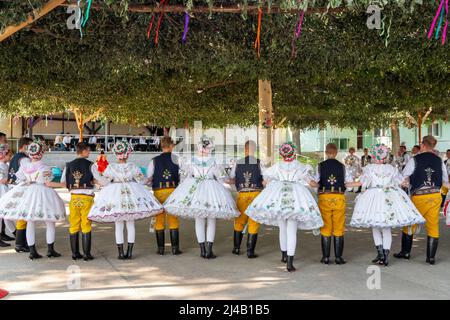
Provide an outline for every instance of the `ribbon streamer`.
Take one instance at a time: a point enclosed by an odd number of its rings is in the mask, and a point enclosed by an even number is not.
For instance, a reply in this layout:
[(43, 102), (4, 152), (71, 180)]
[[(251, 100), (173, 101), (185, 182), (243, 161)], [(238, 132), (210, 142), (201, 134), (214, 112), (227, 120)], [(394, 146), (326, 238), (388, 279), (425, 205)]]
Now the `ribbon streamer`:
[[(428, 32), (428, 39), (431, 39), (432, 36), (439, 18), (439, 22), (435, 32), (435, 37), (436, 41), (439, 37), (439, 35), (445, 16), (445, 22), (442, 34), (442, 45), (444, 45), (446, 41), (446, 38), (448, 26), (448, 22), (449, 0), (441, 0), (440, 4), (438, 8), (431, 24), (430, 28)], [(445, 4), (445, 8), (444, 10), (444, 6)]]
[(299, 19), (297, 24), (294, 29), (294, 36), (292, 40), (292, 45), (291, 43), (292, 48), (291, 59), (293, 59), (295, 58), (297, 53), (296, 48), (296, 43), (295, 45), (296, 40), (300, 37), (301, 33), (304, 15), (305, 11), (303, 9), (300, 14), (299, 12)]
[(156, 27), (156, 32), (154, 40), (154, 42), (156, 46), (158, 45), (159, 37), (159, 32), (161, 24), (165, 11), (164, 11), (167, 1), (168, 0), (162, 0), (161, 2), (162, 6), (162, 10), (158, 20), (157, 29)]
[(87, 0), (87, 7), (85, 11), (84, 18), (82, 23), (82, 27), (84, 27), (86, 24), (88, 20), (90, 15), (90, 11), (92, 2), (92, 0)]
[(257, 36), (254, 44), (254, 48), (257, 49), (258, 59), (260, 56), (260, 35), (261, 31), (262, 15), (263, 14), (262, 7), (259, 7), (258, 10), (258, 19)]
[(149, 24), (147, 31), (147, 38), (149, 39), (150, 37), (154, 22), (155, 18), (155, 15), (153, 15)]
[(82, 28), (82, 24), (83, 16), (80, 4), (81, 0), (77, 0), (77, 12), (79, 12), (79, 16), (77, 21), (76, 19), (76, 24), (79, 24), (80, 38), (84, 37), (83, 36)]
[(182, 37), (182, 43), (185, 43), (186, 41), (188, 30), (190, 17), (188, 13), (189, 12), (185, 12), (185, 18), (184, 29)]

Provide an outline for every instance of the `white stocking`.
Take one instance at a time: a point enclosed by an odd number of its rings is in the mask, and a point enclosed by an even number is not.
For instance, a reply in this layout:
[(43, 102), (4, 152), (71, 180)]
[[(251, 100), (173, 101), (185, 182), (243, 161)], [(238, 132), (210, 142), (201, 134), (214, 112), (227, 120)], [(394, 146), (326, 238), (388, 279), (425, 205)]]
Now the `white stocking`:
[(287, 255), (289, 256), (293, 256), (295, 255), (297, 239), (297, 221), (293, 220), (287, 220)]
[(28, 246), (32, 246), (35, 245), (35, 222), (33, 221), (27, 221), (27, 225), (26, 232), (27, 242)]
[(281, 251), (287, 251), (287, 220), (278, 219), (279, 231), (279, 237), (280, 247)]
[(391, 228), (384, 228), (382, 229), (383, 239), (383, 249), (390, 250), (392, 241)]
[(199, 217), (195, 218), (195, 229), (198, 242), (198, 243), (202, 243), (206, 241), (205, 232), (206, 222), (206, 218), (197, 218)]
[(7, 220), (3, 220), (3, 223), (5, 223), (6, 229), (5, 227), (5, 231), (9, 236), (13, 236), (15, 234), (13, 234), (16, 229), (16, 223), (15, 221)]
[(206, 230), (207, 237), (206, 237), (208, 242), (214, 242), (215, 237), (216, 225), (216, 218), (208, 218), (207, 221), (207, 232)]
[(133, 243), (134, 245), (135, 241), (135, 222), (134, 220), (132, 221), (128, 221), (126, 222), (127, 232), (128, 244)]
[(124, 222), (122, 221), (116, 221), (115, 224), (115, 230), (116, 244), (123, 244), (124, 242)]
[(375, 246), (379, 246), (383, 244), (381, 229), (379, 228), (373, 228), (372, 230)]
[(46, 236), (47, 244), (53, 244), (55, 241), (55, 235), (56, 231), (55, 226), (55, 222), (46, 222)]

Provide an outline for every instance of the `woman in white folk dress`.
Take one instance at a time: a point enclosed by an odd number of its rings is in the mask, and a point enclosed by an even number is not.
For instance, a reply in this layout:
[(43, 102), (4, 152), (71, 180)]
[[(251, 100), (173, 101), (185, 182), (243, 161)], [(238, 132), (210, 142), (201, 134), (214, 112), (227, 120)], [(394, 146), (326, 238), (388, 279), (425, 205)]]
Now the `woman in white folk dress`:
[(404, 178), (394, 166), (386, 163), (390, 153), (388, 147), (383, 144), (377, 144), (371, 148), (372, 159), (373, 163), (364, 167), (362, 175), (360, 177), (360, 181), (347, 183), (350, 186), (362, 186), (367, 189), (357, 197), (350, 225), (354, 227), (372, 228), (373, 237), (377, 251), (377, 256), (372, 262), (387, 266), (389, 263), (388, 258), (392, 241), (391, 228), (408, 226), (416, 224), (423, 224), (425, 221), (401, 186), (404, 182)]
[[(97, 222), (115, 222), (115, 237), (119, 255), (117, 259), (132, 259), (132, 253), (135, 241), (135, 221), (154, 216), (162, 212), (162, 206), (149, 190), (145, 187), (146, 179), (141, 170), (136, 164), (127, 161), (132, 149), (128, 142), (124, 141), (120, 141), (115, 144), (112, 150), (117, 159), (117, 163), (109, 164), (104, 172), (101, 182), (104, 186), (96, 198), (88, 216), (89, 220)], [(128, 245), (126, 254), (124, 254), (124, 230), (126, 224)]]
[(0, 202), (0, 218), (8, 220), (23, 220), (27, 221), (26, 237), (30, 252), (29, 259), (34, 259), (43, 258), (37, 251), (35, 245), (35, 227), (37, 222), (45, 222), (46, 226), (46, 238), (48, 247), (47, 258), (62, 256), (54, 250), (55, 234), (55, 226), (56, 222), (65, 220), (65, 207), (63, 201), (52, 187), (52, 183), (53, 175), (50, 167), (44, 164), (41, 160), (44, 154), (45, 145), (38, 141), (30, 144), (27, 149), (27, 153), (31, 161), (21, 165), (19, 170), (16, 174), (18, 184), (4, 195)]
[(200, 248), (200, 256), (207, 259), (212, 259), (216, 257), (213, 252), (213, 245), (215, 237), (216, 221), (217, 218), (228, 219), (232, 219), (240, 215), (230, 191), (225, 188), (221, 181), (224, 177), (224, 170), (221, 166), (217, 164), (215, 159), (211, 154), (214, 148), (213, 142), (208, 138), (203, 136), (198, 146), (198, 154), (189, 161), (181, 161), (181, 169), (185, 174), (186, 177), (164, 203), (164, 209), (170, 214), (181, 217), (195, 219), (195, 227), (197, 238)]
[(287, 263), (287, 269), (290, 273), (296, 270), (293, 263), (296, 248), (297, 236), (297, 229), (318, 231), (323, 225), (323, 221), (316, 201), (305, 184), (309, 185), (313, 185), (312, 170), (311, 166), (299, 163), (296, 158), (296, 149), (294, 145), (290, 143), (286, 143), (280, 146), (279, 151), (282, 161), (275, 164), (263, 172), (265, 182), (267, 186), (254, 200), (246, 210), (246, 214), (254, 220), (260, 223), (279, 227), (279, 238), (282, 255), (282, 262)]
[[(12, 154), (8, 144), (0, 144), (0, 202), (3, 195), (9, 191), (8, 180), (8, 172), (9, 168), (8, 163), (11, 160)], [(15, 222), (8, 220), (4, 220), (0, 217), (0, 231), (2, 228), (4, 223), (6, 227), (6, 230), (10, 232), (14, 232), (15, 228)], [(0, 247), (8, 247), (11, 245), (3, 240), (5, 239), (0, 239)], [(6, 241), (14, 240), (14, 238), (8, 236)]]

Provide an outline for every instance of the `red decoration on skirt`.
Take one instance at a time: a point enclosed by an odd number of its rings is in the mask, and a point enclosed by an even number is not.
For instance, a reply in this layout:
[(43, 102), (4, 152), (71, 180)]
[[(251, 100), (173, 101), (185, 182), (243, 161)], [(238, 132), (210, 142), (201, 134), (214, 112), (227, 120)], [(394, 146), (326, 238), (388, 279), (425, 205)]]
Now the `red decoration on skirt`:
[(1, 299), (7, 296), (9, 293), (8, 291), (1, 289), (0, 290), (0, 299)]

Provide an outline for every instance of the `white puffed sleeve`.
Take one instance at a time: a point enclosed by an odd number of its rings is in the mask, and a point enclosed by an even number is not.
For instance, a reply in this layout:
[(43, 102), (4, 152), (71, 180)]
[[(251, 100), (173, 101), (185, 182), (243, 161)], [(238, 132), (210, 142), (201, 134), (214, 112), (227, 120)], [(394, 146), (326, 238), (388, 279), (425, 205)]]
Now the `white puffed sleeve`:
[(362, 173), (359, 179), (362, 184), (362, 187), (367, 188), (371, 186), (372, 182), (372, 173), (370, 169), (370, 166), (367, 166), (362, 169)]
[(275, 163), (275, 164), (268, 168), (263, 169), (262, 173), (265, 181), (277, 180), (278, 178), (279, 163)]

